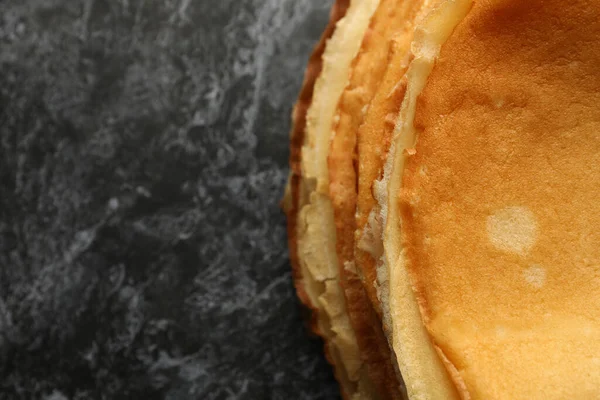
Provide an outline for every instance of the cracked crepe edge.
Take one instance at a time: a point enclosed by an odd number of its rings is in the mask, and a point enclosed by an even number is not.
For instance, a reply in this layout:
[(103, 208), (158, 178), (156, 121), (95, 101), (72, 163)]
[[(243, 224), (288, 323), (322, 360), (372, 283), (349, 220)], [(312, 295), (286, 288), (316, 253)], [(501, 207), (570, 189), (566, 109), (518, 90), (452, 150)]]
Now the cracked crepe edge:
[[(412, 22), (422, 2), (418, 0), (381, 0), (364, 35), (360, 49), (351, 66), (348, 83), (339, 100), (333, 120), (332, 135), (327, 162), (329, 177), (329, 194), (333, 208), (336, 233), (336, 250), (339, 266), (340, 283), (346, 298), (348, 315), (355, 332), (363, 360), (373, 382), (382, 398), (397, 399), (406, 396), (400, 373), (381, 323), (379, 305), (371, 301), (368, 291), (369, 287), (364, 281), (364, 268), (357, 268), (355, 256), (355, 237), (357, 224), (358, 174), (356, 163), (358, 159), (358, 135), (374, 99), (400, 102), (402, 94), (397, 94), (391, 99), (387, 99), (406, 69), (402, 67), (409, 50)], [(378, 143), (382, 135), (375, 128), (367, 132)]]
[[(319, 325), (319, 315), (318, 304), (315, 299), (306, 289), (298, 254), (298, 211), (301, 203), (300, 198), (300, 185), (302, 177), (301, 164), (301, 152), (305, 134), (307, 111), (311, 105), (316, 81), (322, 71), (323, 57), (327, 42), (334, 33), (337, 22), (346, 14), (350, 0), (336, 0), (331, 8), (328, 22), (308, 61), (304, 75), (304, 79), (295, 105), (292, 112), (292, 121), (290, 133), (290, 153), (289, 160), (290, 172), (285, 189), (285, 193), (281, 205), (286, 215), (289, 256), (292, 269), (292, 276), (297, 295), (302, 304), (308, 309), (309, 313), (308, 323), (311, 331), (320, 336), (324, 335)], [(334, 363), (328, 352), (329, 347), (325, 346), (326, 357), (330, 363)], [(348, 395), (346, 388), (341, 388), (342, 394), (346, 399)]]
[(347, 81), (348, 68), (358, 49), (371, 15), (379, 0), (339, 0), (333, 5), (330, 21), (309, 62), (299, 100), (294, 110), (290, 161), (291, 172), (283, 202), (283, 206), (288, 218), (288, 234), (291, 260), (295, 285), (300, 300), (312, 311), (311, 329), (324, 339), (326, 357), (334, 367), (334, 373), (340, 385), (343, 397), (347, 399), (376, 398), (373, 387), (364, 369), (355, 335), (347, 315), (344, 295), (338, 281), (335, 251), (327, 248), (335, 245), (335, 233), (332, 223), (323, 222), (323, 216), (334, 215), (326, 193), (323, 189), (327, 187), (326, 157), (329, 140), (331, 121), (323, 110), (334, 107)]
[[(417, 0), (405, 2), (407, 17), (404, 21), (402, 31), (398, 32), (392, 40), (393, 45), (385, 74), (376, 93), (368, 107), (364, 120), (357, 133), (358, 178), (357, 185), (356, 230), (354, 234), (354, 255), (357, 269), (363, 278), (363, 284), (371, 302), (379, 317), (383, 319), (382, 300), (387, 298), (387, 277), (380, 268), (383, 251), (382, 235), (384, 230), (380, 204), (385, 196), (386, 187), (381, 183), (396, 121), (406, 92), (407, 82), (406, 73), (413, 56), (410, 50), (416, 24), (422, 20), (432, 6), (433, 0)], [(384, 321), (385, 329), (389, 328), (389, 321)]]

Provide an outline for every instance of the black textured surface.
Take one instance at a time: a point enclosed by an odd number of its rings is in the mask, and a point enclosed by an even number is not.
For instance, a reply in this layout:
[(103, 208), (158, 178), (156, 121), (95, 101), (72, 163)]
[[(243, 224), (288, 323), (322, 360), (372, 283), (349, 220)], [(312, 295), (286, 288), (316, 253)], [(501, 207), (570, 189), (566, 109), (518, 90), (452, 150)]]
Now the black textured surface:
[(321, 342), (308, 338), (292, 288), (285, 238), (284, 218), (278, 207), (287, 173), (289, 116), (310, 50), (326, 23), (330, 0), (0, 0), (0, 399), (332, 399), (338, 391), (322, 355)]

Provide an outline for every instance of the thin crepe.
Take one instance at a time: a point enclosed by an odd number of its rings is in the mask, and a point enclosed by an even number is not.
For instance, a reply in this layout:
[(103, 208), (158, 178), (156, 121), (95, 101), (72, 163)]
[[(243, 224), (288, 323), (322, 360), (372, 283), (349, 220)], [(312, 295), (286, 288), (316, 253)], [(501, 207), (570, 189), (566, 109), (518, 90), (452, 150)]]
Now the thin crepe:
[(381, 178), (397, 116), (406, 91), (406, 83), (405, 74), (410, 61), (410, 46), (413, 36), (415, 19), (427, 2), (419, 0), (411, 1), (404, 0), (400, 8), (403, 19), (397, 22), (396, 30), (386, 40), (390, 41), (388, 58), (385, 64), (385, 72), (376, 91), (367, 107), (359, 112), (364, 115), (356, 135), (356, 159), (354, 168), (358, 171), (354, 184), (356, 188), (356, 208), (353, 212), (354, 222), (353, 256), (355, 265), (373, 307), (381, 319), (382, 313), (379, 293), (382, 289), (382, 280), (377, 278), (377, 264), (382, 255), (380, 210), (374, 195), (374, 182)]
[[(340, 1), (336, 9), (346, 9), (343, 17), (335, 22), (335, 30), (330, 26), (328, 35), (324, 35), (326, 42), (324, 50), (320, 56), (314, 58), (320, 72), (314, 83), (310, 105), (305, 115), (305, 127), (296, 124), (292, 137), (291, 176), (286, 205), (291, 258), (295, 274), (296, 286), (301, 300), (315, 311), (313, 329), (324, 338), (327, 357), (334, 366), (335, 375), (341, 386), (342, 395), (347, 399), (363, 399), (377, 398), (362, 359), (354, 331), (349, 321), (344, 294), (339, 282), (338, 264), (335, 252), (335, 231), (331, 206), (328, 196), (327, 154), (329, 146), (331, 124), (337, 102), (348, 80), (349, 68), (360, 46), (371, 16), (378, 4), (378, 0), (353, 0), (349, 3)], [(332, 22), (340, 14), (333, 13)]]
[(472, 4), (470, 0), (445, 0), (436, 4), (417, 25), (411, 46), (412, 60), (406, 74), (407, 82), (406, 92), (397, 121), (383, 179), (376, 186), (376, 193), (381, 211), (381, 218), (384, 223), (382, 268), (389, 279), (389, 296), (382, 298), (382, 308), (384, 312), (384, 320), (389, 319), (391, 340), (407, 390), (410, 399), (450, 399), (459, 397), (457, 391), (437, 353), (424, 326), (415, 294), (406, 269), (396, 264), (403, 253), (400, 238), (400, 228), (398, 198), (401, 189), (405, 158), (410, 153), (416, 139), (413, 123), (415, 104), (439, 54), (439, 50), (455, 28), (470, 10)]
[(556, 0), (479, 0), (442, 47), (440, 56), (418, 101), (415, 115), (416, 147), (396, 148), (396, 156), (407, 149), (402, 190), (391, 194), (401, 195), (402, 245), (405, 255), (395, 269), (409, 269), (414, 282), (427, 328), (463, 399), (588, 399), (600, 397), (600, 230), (600, 107), (600, 17), (600, 3), (577, 0), (567, 2)]
[[(337, 23), (345, 14), (349, 6), (349, 0), (337, 0), (332, 6), (329, 22), (325, 29), (310, 58), (306, 69), (304, 79), (297, 102), (294, 107), (292, 115), (292, 126), (290, 134), (290, 173), (282, 205), (287, 217), (288, 244), (295, 289), (300, 300), (311, 312), (310, 325), (313, 332), (325, 339), (327, 333), (328, 317), (319, 311), (318, 293), (313, 289), (314, 279), (301, 267), (298, 251), (298, 211), (301, 206), (300, 195), (300, 186), (302, 178), (301, 163), (302, 156), (301, 151), (305, 135), (307, 112), (312, 102), (315, 83), (322, 69), (324, 51), (328, 40), (333, 34)], [(345, 369), (337, 354), (334, 359), (333, 349), (326, 343), (325, 348), (326, 357), (334, 366), (334, 372), (340, 383), (342, 393), (348, 398), (347, 392), (355, 390), (349, 385), (343, 386), (347, 378), (342, 378)]]
[[(353, 91), (367, 81), (354, 81), (362, 57), (351, 63), (367, 24), (348, 23), (326, 53), (324, 71), (317, 84), (305, 134), (291, 151), (301, 152), (291, 184), (294, 223), (289, 241), (294, 241), (297, 286), (301, 299), (317, 309), (316, 328), (325, 339), (328, 356), (333, 363), (345, 397), (375, 398), (378, 381), (365, 373), (372, 347), (361, 342), (371, 333), (361, 330), (365, 320), (353, 318), (367, 313), (365, 298), (380, 316), (411, 399), (568, 398), (600, 398), (600, 325), (600, 267), (600, 234), (594, 228), (600, 224), (600, 134), (600, 81), (597, 70), (600, 60), (600, 5), (579, 0), (566, 3), (558, 1), (477, 0), (440, 0), (423, 7), (418, 16), (409, 54), (399, 58), (392, 52), (377, 92), (367, 89), (372, 100), (361, 123), (363, 109), (370, 99), (352, 100)], [(357, 220), (352, 222), (347, 201), (357, 203)], [(342, 92), (348, 77), (350, 101), (347, 111)], [(359, 291), (355, 274), (362, 275), (367, 296)], [(389, 115), (399, 110), (392, 136)], [(342, 129), (345, 112), (352, 122)], [(358, 176), (354, 175), (354, 156), (358, 161)], [(339, 103), (339, 123), (333, 115)], [(353, 241), (347, 233), (357, 227)], [(376, 181), (385, 162), (383, 178)], [(355, 260), (347, 249), (354, 247)], [(377, 66), (376, 78), (384, 70)]]
[[(356, 227), (357, 181), (356, 164), (358, 160), (357, 136), (372, 101), (378, 91), (384, 90), (386, 99), (390, 92), (402, 92), (394, 89), (392, 79), (401, 76), (410, 41), (405, 39), (412, 31), (409, 27), (421, 1), (391, 0), (382, 0), (372, 18), (357, 56), (352, 63), (349, 82), (341, 96), (333, 121), (331, 143), (328, 158), (329, 194), (333, 208), (336, 231), (336, 248), (339, 265), (340, 283), (346, 296), (347, 311), (356, 335), (359, 346), (373, 382), (384, 399), (400, 399), (400, 374), (396, 372), (395, 363), (377, 311), (379, 305), (371, 303), (355, 264), (354, 241)], [(380, 136), (376, 130), (371, 130), (373, 136)]]

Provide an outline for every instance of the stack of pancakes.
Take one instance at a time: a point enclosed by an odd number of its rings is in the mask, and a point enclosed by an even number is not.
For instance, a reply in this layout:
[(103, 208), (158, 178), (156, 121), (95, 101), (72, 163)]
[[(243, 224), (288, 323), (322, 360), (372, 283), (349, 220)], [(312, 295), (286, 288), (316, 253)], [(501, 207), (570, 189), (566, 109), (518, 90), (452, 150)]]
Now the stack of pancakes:
[(600, 0), (336, 0), (329, 23), (310, 60), (293, 118), (289, 180), (284, 201), (287, 216), (290, 253), (298, 297), (312, 311), (311, 328), (324, 339), (326, 356), (331, 363), (345, 399), (600, 399)]

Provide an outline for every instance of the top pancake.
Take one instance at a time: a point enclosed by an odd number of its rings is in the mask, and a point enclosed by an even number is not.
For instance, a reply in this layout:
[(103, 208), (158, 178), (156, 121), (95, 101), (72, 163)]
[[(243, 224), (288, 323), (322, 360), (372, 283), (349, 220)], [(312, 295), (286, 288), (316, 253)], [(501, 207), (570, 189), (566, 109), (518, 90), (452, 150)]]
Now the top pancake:
[(382, 265), (378, 267), (378, 275), (387, 275), (389, 288), (387, 299), (382, 295), (382, 308), (384, 312), (384, 321), (390, 320), (390, 337), (402, 375), (405, 381), (409, 398), (414, 399), (449, 399), (458, 398), (458, 393), (436, 351), (424, 326), (412, 283), (409, 278), (406, 269), (397, 267), (398, 258), (403, 254), (400, 237), (400, 219), (398, 203), (398, 195), (402, 187), (402, 176), (405, 158), (414, 144), (416, 133), (413, 127), (414, 114), (416, 102), (438, 56), (440, 48), (451, 34), (453, 30), (470, 10), (471, 0), (442, 0), (427, 8), (425, 13), (417, 24), (411, 46), (411, 60), (406, 76), (406, 91), (397, 120), (382, 181), (375, 185), (378, 203), (381, 210), (380, 218), (384, 224)]
[(551, 399), (600, 397), (600, 229), (600, 98), (600, 3), (575, 0), (567, 2), (556, 0), (479, 0), (445, 43), (416, 106), (415, 126), (419, 135), (415, 148), (405, 147), (406, 157), (402, 190), (394, 194), (401, 197), (402, 243), (406, 256), (393, 268), (411, 271), (426, 326), (463, 399)]
[(413, 36), (415, 20), (424, 10), (430, 2), (421, 0), (408, 1), (404, 0), (396, 8), (396, 20), (391, 31), (382, 38), (371, 39), (371, 41), (385, 41), (389, 49), (385, 59), (378, 59), (381, 78), (377, 83), (377, 89), (371, 96), (368, 105), (357, 110), (359, 124), (352, 144), (356, 146), (356, 152), (352, 152), (352, 165), (346, 167), (358, 171), (353, 176), (352, 186), (347, 182), (348, 197), (353, 196), (352, 207), (353, 224), (345, 229), (355, 229), (353, 238), (348, 239), (353, 246), (353, 256), (356, 267), (362, 278), (365, 289), (374, 308), (380, 317), (382, 316), (381, 291), (387, 292), (387, 283), (384, 278), (377, 278), (377, 265), (382, 254), (381, 235), (382, 229), (378, 206), (374, 194), (374, 183), (382, 176), (397, 115), (406, 91), (406, 83), (405, 74), (410, 61), (410, 46)]

